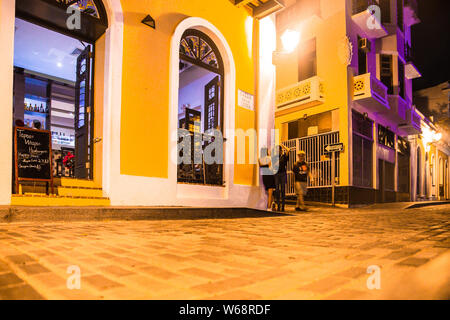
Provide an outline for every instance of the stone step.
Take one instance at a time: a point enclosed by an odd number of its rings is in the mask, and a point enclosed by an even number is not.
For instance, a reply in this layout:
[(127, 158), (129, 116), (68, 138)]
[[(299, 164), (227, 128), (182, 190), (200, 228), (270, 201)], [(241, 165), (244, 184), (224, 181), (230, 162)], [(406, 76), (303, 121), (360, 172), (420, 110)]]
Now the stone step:
[(81, 221), (130, 220), (181, 220), (204, 219), (221, 219), (252, 218), (290, 216), (286, 214), (246, 208), (204, 208), (182, 207), (81, 207), (59, 207), (57, 206), (44, 208), (39, 206), (31, 207), (21, 207), (16, 205), (8, 207), (0, 207), (0, 222), (24, 222), (41, 221), (45, 222), (60, 221)]
[(69, 178), (58, 178), (60, 179), (55, 179), (55, 185), (66, 187), (75, 187), (94, 188), (98, 188), (102, 186), (97, 186), (93, 180), (88, 180)]
[(23, 195), (13, 195), (11, 199), (11, 205), (14, 206), (39, 207), (83, 207), (94, 206), (101, 207), (110, 206), (110, 201), (108, 198), (100, 197), (78, 197), (60, 196), (50, 195), (50, 196), (39, 194), (27, 194)]
[(61, 187), (57, 187), (57, 193), (59, 196), (74, 197), (91, 197), (102, 198), (103, 196), (103, 190), (100, 188), (75, 187), (67, 187), (59, 186)]

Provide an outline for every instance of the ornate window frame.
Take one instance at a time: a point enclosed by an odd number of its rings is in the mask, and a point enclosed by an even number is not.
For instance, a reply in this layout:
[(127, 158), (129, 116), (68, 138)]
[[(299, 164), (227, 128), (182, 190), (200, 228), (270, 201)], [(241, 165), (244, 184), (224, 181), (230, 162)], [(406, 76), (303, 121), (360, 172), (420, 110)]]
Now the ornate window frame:
[(224, 75), (224, 64), (220, 52), (212, 39), (204, 33), (195, 29), (189, 29), (184, 32), (180, 42), (180, 59), (207, 69), (222, 76)]

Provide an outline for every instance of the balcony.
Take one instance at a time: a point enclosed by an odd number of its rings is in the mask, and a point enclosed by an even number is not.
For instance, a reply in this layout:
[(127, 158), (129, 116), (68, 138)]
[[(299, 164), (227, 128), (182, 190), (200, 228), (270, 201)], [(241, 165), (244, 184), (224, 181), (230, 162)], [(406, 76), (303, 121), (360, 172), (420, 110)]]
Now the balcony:
[(416, 107), (412, 107), (407, 109), (406, 114), (406, 121), (404, 124), (400, 124), (398, 127), (399, 130), (405, 134), (403, 135), (413, 135), (420, 134), (422, 133), (421, 128), (421, 117), (417, 112), (415, 108)]
[(406, 78), (410, 80), (413, 79), (418, 78), (422, 76), (420, 72), (417, 68), (414, 63), (414, 59), (413, 52), (411, 48), (407, 43), (405, 46), (405, 74)]
[(389, 95), (388, 98), (389, 105), (390, 109), (388, 112), (384, 113), (385, 117), (399, 124), (404, 124), (407, 122), (408, 112), (411, 108), (409, 103), (399, 95)]
[(252, 16), (257, 19), (261, 19), (273, 13), (285, 8), (285, 0), (256, 0), (258, 1), (252, 0), (230, 0), (235, 6), (240, 7), (244, 7), (251, 12)]
[(322, 17), (321, 12), (320, 1), (314, 0), (297, 0), (295, 4), (291, 5), (280, 12), (277, 16), (276, 20), (277, 30), (280, 32), (290, 28), (294, 29), (298, 27), (298, 22), (301, 21), (305, 23), (309, 21), (321, 21)]
[(324, 102), (324, 86), (323, 81), (318, 77), (316, 76), (297, 83), (288, 87), (278, 90), (276, 94), (276, 116), (288, 113), (294, 111), (304, 109), (325, 103)]
[(385, 54), (390, 54), (394, 55), (398, 54), (399, 58), (404, 62), (405, 62), (405, 38), (403, 32), (398, 28), (396, 28), (395, 32), (381, 39), (381, 52)]
[(353, 100), (359, 104), (365, 106), (369, 107), (376, 112), (385, 112), (389, 110), (388, 98), (387, 91), (387, 87), (380, 81), (376, 77), (369, 73), (368, 73), (354, 77), (354, 81)]
[(404, 9), (404, 20), (406, 25), (409, 26), (420, 23), (421, 22), (418, 15), (418, 4), (417, 0), (405, 0)]
[(382, 24), (381, 21), (381, 17), (379, 17), (374, 14), (368, 8), (373, 5), (378, 5), (377, 1), (373, 0), (353, 0), (353, 9), (352, 18), (355, 23), (366, 33), (367, 37), (375, 39), (384, 37), (388, 35), (388, 32)]

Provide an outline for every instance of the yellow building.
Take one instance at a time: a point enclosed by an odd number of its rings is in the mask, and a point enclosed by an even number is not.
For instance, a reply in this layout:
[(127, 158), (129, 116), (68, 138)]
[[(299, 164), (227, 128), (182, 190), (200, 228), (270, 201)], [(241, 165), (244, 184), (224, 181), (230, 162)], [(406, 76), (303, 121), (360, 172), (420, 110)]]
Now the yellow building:
[[(229, 206), (258, 207), (260, 195), (256, 162), (248, 160), (252, 154), (246, 150), (244, 163), (237, 161), (240, 139), (235, 139), (235, 133), (269, 129), (270, 114), (266, 112), (263, 118), (258, 112), (261, 86), (268, 83), (273, 93), (274, 87), (260, 74), (260, 20), (282, 8), (278, 1), (240, 1), (218, 0), (207, 4), (202, 0), (152, 1), (130, 0), (81, 0), (77, 1), (41, 0), (0, 0), (1, 50), (1, 71), (2, 145), (0, 205), (68, 205)], [(219, 138), (209, 136), (211, 128), (223, 137), (223, 155), (211, 154), (223, 158), (223, 164), (208, 164), (203, 157), (193, 165), (177, 164), (179, 131), (193, 138), (201, 138), (191, 146), (206, 148)], [(38, 139), (37, 127), (51, 134), (52, 156), (49, 163), (43, 162), (39, 174), (28, 161), (43, 161), (20, 151), (14, 163), (14, 134), (18, 131), (18, 145), (23, 144), (24, 133)], [(56, 195), (45, 195), (47, 174), (52, 176)]]

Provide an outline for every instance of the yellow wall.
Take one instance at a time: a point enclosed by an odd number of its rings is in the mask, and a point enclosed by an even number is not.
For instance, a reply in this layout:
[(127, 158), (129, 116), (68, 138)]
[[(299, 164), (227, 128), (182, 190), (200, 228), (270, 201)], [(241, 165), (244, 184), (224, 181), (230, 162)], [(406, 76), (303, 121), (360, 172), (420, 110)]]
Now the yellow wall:
[[(306, 114), (309, 116), (327, 111), (339, 109), (339, 123), (340, 139), (345, 145), (345, 150), (341, 155), (340, 175), (341, 185), (348, 185), (349, 181), (348, 166), (348, 118), (348, 99), (347, 66), (342, 62), (338, 55), (339, 49), (339, 45), (346, 33), (346, 15), (344, 1), (340, 0), (333, 0), (333, 2), (327, 1), (322, 1), (321, 12), (322, 10), (322, 18), (316, 18), (310, 19), (303, 23), (301, 29), (301, 41), (298, 48), (301, 48), (303, 41), (307, 41), (316, 37), (317, 75), (324, 81), (325, 93), (325, 101), (323, 104), (276, 117), (275, 122), (275, 127), (280, 130), (280, 137), (287, 135), (282, 132), (287, 129), (286, 123), (302, 118)], [(298, 50), (296, 50), (277, 66), (277, 90), (281, 89), (294, 84), (298, 82)], [(279, 38), (285, 30), (277, 30)], [(328, 4), (333, 7), (327, 7)], [(281, 50), (281, 44), (279, 46)]]
[[(94, 138), (103, 138), (103, 116), (104, 94), (104, 76), (105, 54), (105, 34), (95, 42), (95, 49), (94, 92), (94, 119), (95, 123), (94, 128)], [(102, 185), (103, 155), (103, 140), (94, 144), (94, 149), (93, 154), (94, 160), (93, 177), (96, 186), (101, 187)]]
[[(168, 145), (169, 111), (169, 66), (171, 37), (177, 25), (188, 16), (204, 18), (217, 27), (224, 36), (232, 50), (236, 66), (236, 88), (255, 94), (254, 71), (251, 47), (253, 43), (248, 43), (246, 33), (246, 22), (250, 18), (245, 10), (237, 8), (228, 0), (215, 0), (213, 5), (202, 0), (174, 0), (162, 1), (122, 0), (122, 6), (124, 14), (124, 37), (121, 130), (121, 174), (151, 177), (167, 178), (169, 155)], [(254, 126), (254, 113), (236, 106), (236, 128), (249, 128)], [(243, 168), (237, 166), (234, 179), (239, 183), (250, 184), (252, 179)], [(140, 22), (149, 13), (156, 21), (156, 30), (144, 25)]]

